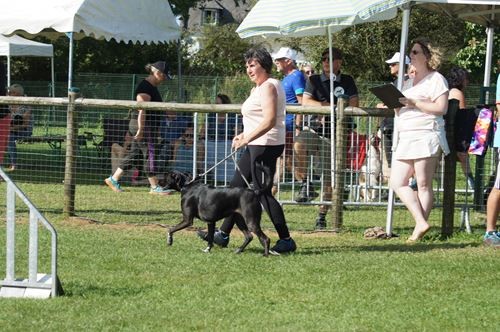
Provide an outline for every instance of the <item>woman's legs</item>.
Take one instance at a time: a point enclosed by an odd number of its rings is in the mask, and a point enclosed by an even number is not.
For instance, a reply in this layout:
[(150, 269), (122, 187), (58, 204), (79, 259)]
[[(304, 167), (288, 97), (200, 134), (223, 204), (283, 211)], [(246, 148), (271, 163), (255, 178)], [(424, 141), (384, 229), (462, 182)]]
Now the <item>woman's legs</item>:
[[(432, 179), (437, 163), (437, 158), (426, 158), (415, 160), (393, 160), (391, 171), (391, 176), (390, 180), (392, 188), (411, 213), (416, 223), (412, 236), (408, 239), (413, 241), (421, 238), (430, 227), (427, 221), (432, 205), (433, 194), (432, 191)], [(418, 193), (415, 193), (408, 183), (409, 179), (415, 172), (418, 185)]]
[(432, 185), (433, 177), (437, 168), (438, 162), (438, 157), (432, 157), (428, 158), (419, 159), (414, 161), (414, 165), (418, 188), (418, 198), (420, 202), (422, 208), (423, 214), (425, 219), (428, 220), (432, 208), (433, 202), (433, 192)]
[[(255, 187), (262, 188), (263, 184), (266, 183), (266, 179), (262, 179), (265, 174), (256, 166), (261, 164), (269, 168), (271, 178), (274, 178), (276, 170), (276, 160), (281, 156), (284, 146), (280, 145), (278, 146), (250, 146), (249, 148), (252, 161), (252, 181)], [(281, 240), (282, 239), (286, 239), (290, 237), (289, 231), (286, 224), (284, 213), (280, 205), (272, 194), (271, 190), (267, 188), (261, 197), (260, 201), (270, 218)]]

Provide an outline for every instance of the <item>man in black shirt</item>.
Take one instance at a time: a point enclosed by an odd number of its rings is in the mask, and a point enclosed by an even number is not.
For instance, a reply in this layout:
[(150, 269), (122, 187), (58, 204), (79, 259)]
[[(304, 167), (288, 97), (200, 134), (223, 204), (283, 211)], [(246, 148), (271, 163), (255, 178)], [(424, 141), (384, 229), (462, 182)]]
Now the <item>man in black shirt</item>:
[[(296, 175), (299, 180), (302, 180), (302, 186), (298, 197), (296, 201), (301, 202), (308, 201), (318, 195), (314, 193), (312, 185), (307, 179), (307, 162), (310, 156), (314, 156), (313, 160), (320, 163), (319, 167), (314, 167), (314, 170), (323, 170), (325, 181), (325, 200), (331, 200), (330, 146), (331, 132), (331, 121), (330, 116), (312, 116), (306, 123), (306, 128), (297, 136), (294, 144), (294, 148), (296, 161)], [(330, 106), (330, 67), (329, 50), (327, 47), (322, 54), (321, 61), (323, 70), (321, 74), (311, 75), (307, 81), (305, 90), (303, 96), (303, 105), (320, 106)], [(347, 74), (342, 74), (340, 70), (343, 58), (341, 50), (337, 48), (332, 48), (332, 59), (334, 86), (334, 104), (336, 105), (339, 96), (344, 95), (348, 97), (348, 105), (358, 107), (359, 103), (358, 90), (353, 78)], [(329, 208), (329, 205), (321, 205), (316, 222), (316, 229), (324, 229), (326, 226), (326, 214)]]

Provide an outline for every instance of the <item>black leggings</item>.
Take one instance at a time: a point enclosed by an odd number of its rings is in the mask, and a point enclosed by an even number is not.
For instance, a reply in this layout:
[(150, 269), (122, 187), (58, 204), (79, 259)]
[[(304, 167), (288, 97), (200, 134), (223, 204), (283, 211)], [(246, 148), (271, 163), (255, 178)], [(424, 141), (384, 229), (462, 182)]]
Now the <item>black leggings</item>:
[[(248, 182), (253, 183), (255, 188), (261, 188), (264, 182), (262, 178), (262, 171), (257, 170), (256, 166), (262, 164), (270, 169), (270, 174), (272, 180), (276, 171), (276, 163), (277, 159), (283, 153), (284, 145), (270, 146), (261, 146), (249, 145), (243, 153), (238, 163), (239, 170), (236, 171), (230, 183), (230, 187), (247, 187), (242, 175), (246, 178)], [(286, 223), (284, 214), (280, 205), (271, 193), (271, 188), (267, 188), (261, 196), (260, 201), (270, 218), (280, 238), (283, 239), (290, 237), (289, 231)], [(243, 218), (238, 213), (226, 218), (220, 228), (220, 230), (228, 234), (230, 233), (235, 223), (240, 225), (244, 223)]]

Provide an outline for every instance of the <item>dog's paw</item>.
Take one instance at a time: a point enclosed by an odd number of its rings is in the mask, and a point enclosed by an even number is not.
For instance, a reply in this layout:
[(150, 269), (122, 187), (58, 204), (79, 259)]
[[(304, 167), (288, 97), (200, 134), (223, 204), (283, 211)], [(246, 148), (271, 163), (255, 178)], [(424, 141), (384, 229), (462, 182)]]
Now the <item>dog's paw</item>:
[(209, 245), (208, 247), (202, 250), (202, 251), (206, 253), (210, 253), (211, 252), (211, 248)]
[(172, 237), (171, 233), (167, 233), (167, 245), (171, 246), (173, 243), (173, 235)]

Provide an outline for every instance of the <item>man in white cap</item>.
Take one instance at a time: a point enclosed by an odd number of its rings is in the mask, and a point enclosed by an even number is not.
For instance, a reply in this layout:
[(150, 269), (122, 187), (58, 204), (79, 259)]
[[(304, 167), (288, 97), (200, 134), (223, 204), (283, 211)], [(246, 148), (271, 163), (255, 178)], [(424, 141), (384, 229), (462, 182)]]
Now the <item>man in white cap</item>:
[[(397, 84), (397, 79), (399, 71), (400, 52), (396, 52), (391, 58), (385, 61), (390, 67), (390, 71), (391, 75), (395, 78), (394, 84)], [(409, 57), (405, 55), (405, 65), (409, 65), (410, 61)]]
[[(301, 71), (296, 66), (297, 51), (287, 47), (281, 47), (278, 52), (272, 55), (274, 61), (278, 71), (285, 75), (282, 81), (282, 84), (285, 91), (286, 101), (287, 104), (301, 104), (306, 83), (305, 78)], [(293, 142), (294, 121), (296, 134), (298, 134), (302, 125), (302, 115), (286, 114), (286, 141), (285, 146), (286, 166), (290, 171), (292, 168)], [(273, 193), (276, 193), (276, 186), (273, 186)]]

